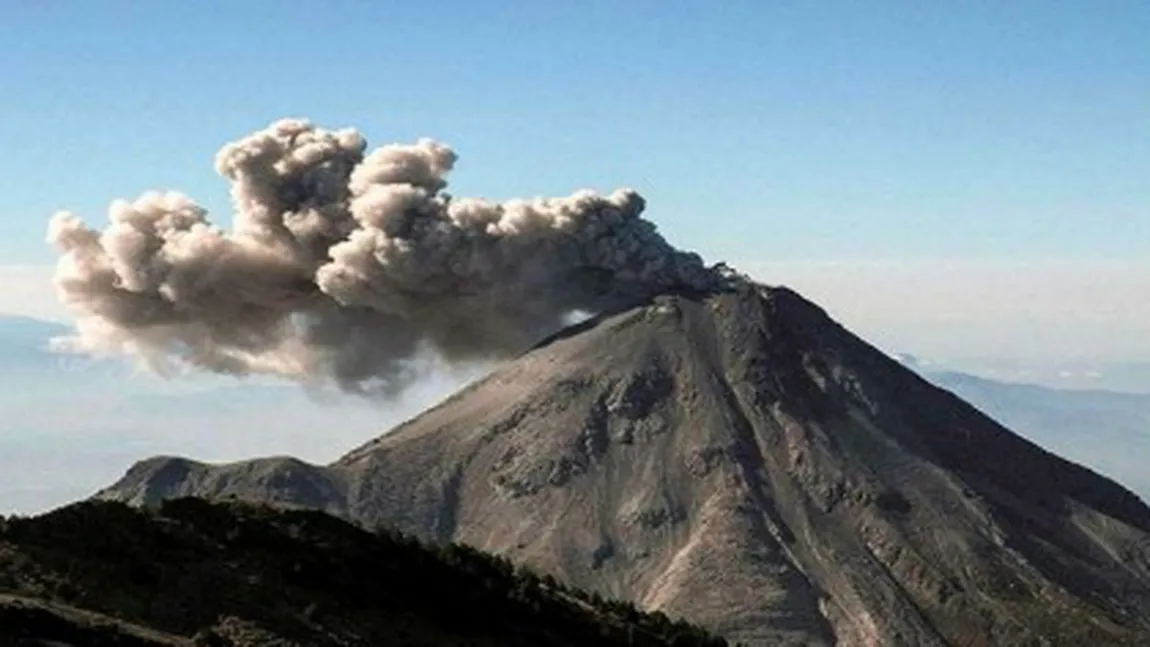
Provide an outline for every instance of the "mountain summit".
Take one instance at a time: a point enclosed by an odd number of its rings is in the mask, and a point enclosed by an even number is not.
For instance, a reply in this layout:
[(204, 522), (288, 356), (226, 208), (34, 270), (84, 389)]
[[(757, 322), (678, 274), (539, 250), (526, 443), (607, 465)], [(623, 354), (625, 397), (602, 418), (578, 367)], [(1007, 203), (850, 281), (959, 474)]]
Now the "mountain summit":
[(729, 637), (755, 645), (903, 645), (1150, 644), (1150, 509), (1128, 490), (1019, 437), (849, 333), (818, 308), (790, 290), (735, 281), (709, 294), (668, 294), (565, 330), (421, 415), (323, 468), (284, 457), (211, 466), (176, 457), (142, 461), (98, 497), (148, 505), (176, 496), (234, 497), (317, 507), (368, 525), (385, 524), (436, 542), (461, 541), (533, 566), (576, 585), (697, 621)]

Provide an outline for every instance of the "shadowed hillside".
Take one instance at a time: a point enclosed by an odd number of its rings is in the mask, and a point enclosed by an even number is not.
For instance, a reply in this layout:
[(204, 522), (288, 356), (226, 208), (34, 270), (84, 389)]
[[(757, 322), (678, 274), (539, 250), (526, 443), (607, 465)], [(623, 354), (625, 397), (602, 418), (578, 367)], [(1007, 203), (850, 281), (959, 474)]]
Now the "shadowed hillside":
[(371, 533), (319, 512), (183, 499), (166, 502), (158, 510), (145, 511), (110, 502), (82, 502), (35, 518), (0, 520), (0, 644), (145, 645), (259, 645), (584, 646), (727, 645), (697, 628), (577, 591), (459, 544), (431, 550), (413, 539), (391, 532)]

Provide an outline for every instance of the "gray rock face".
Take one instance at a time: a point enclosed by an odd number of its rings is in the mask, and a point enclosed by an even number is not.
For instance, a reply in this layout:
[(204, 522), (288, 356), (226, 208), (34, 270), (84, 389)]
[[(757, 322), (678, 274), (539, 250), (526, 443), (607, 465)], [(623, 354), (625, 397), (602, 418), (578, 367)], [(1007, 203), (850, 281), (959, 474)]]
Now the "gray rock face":
[(859, 340), (790, 290), (742, 284), (712, 295), (671, 295), (564, 331), (418, 417), (322, 468), (282, 458), (211, 467), (176, 457), (140, 462), (99, 496), (148, 505), (170, 496), (238, 497), (318, 507), (366, 524), (389, 524), (434, 541), (462, 541), (555, 574), (575, 584), (692, 619), (751, 645), (903, 645), (1150, 644), (1150, 508), (1116, 484), (1029, 443)]

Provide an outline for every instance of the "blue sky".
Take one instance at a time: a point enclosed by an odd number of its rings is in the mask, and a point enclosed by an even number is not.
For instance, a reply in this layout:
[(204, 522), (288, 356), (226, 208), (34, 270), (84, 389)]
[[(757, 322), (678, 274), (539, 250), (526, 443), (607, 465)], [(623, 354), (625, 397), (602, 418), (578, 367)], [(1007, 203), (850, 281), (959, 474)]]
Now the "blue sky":
[[(1046, 281), (1037, 264), (1134, 263), (1136, 275), (1150, 254), (1150, 4), (1143, 2), (645, 2), (520, 3), (516, 2), (31, 2), (0, 0), (0, 167), (7, 182), (0, 196), (0, 265), (41, 266), (54, 259), (43, 243), (46, 218), (63, 207), (102, 223), (108, 201), (154, 188), (182, 189), (227, 221), (227, 188), (211, 164), (218, 146), (283, 116), (306, 116), (326, 126), (356, 126), (375, 144), (430, 136), (448, 142), (462, 155), (449, 190), (457, 194), (505, 197), (634, 186), (648, 198), (648, 214), (671, 241), (716, 260), (771, 267), (775, 281), (803, 283), (803, 264), (875, 264), (902, 264), (914, 276), (920, 263), (982, 263), (1035, 272), (1035, 282)], [(1150, 300), (1150, 282), (1136, 282), (1112, 302)], [(0, 311), (18, 309), (10, 292), (0, 295)]]

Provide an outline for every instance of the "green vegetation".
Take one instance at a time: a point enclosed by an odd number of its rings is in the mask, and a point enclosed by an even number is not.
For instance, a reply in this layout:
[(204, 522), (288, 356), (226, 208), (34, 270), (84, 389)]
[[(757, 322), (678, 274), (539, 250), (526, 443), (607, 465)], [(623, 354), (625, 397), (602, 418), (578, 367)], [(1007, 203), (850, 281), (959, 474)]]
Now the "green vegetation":
[[(575, 590), (467, 546), (453, 545), (438, 549), (391, 531), (369, 532), (320, 512), (187, 499), (165, 502), (158, 510), (147, 511), (112, 502), (84, 501), (35, 518), (0, 518), (0, 592), (97, 613), (171, 636), (194, 637), (195, 645), (277, 645), (572, 646), (723, 646), (726, 641), (689, 624)], [(6, 628), (0, 626), (0, 644), (4, 644)]]

